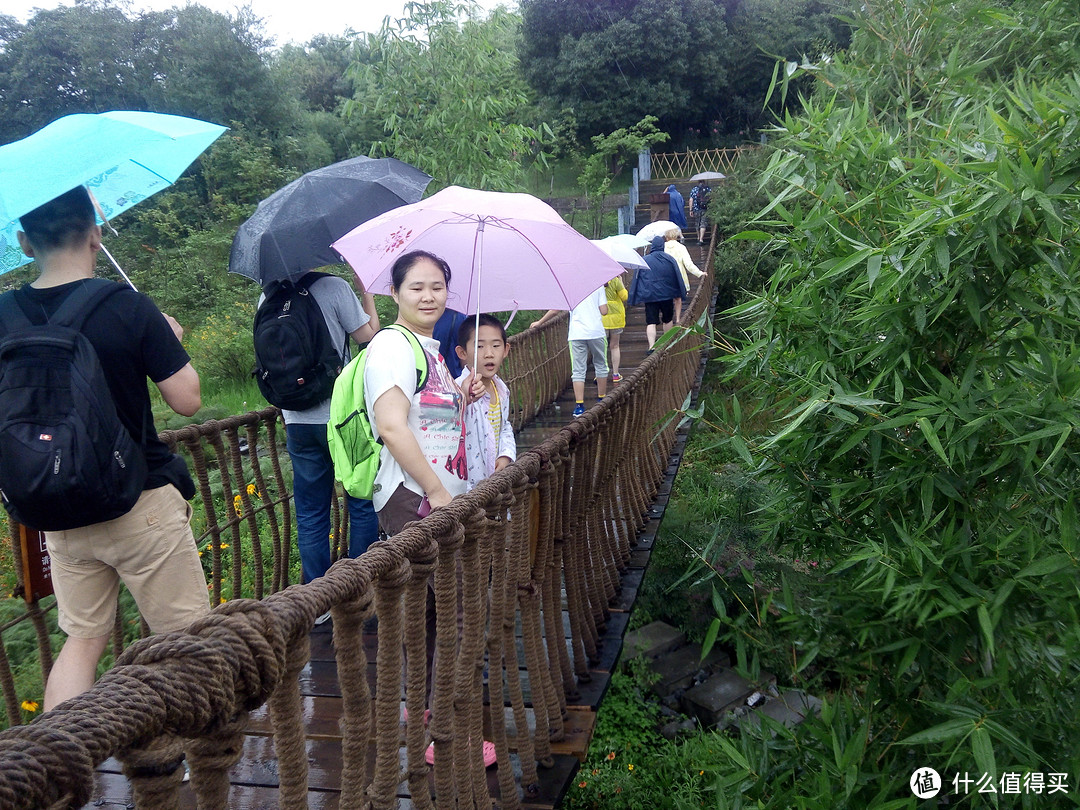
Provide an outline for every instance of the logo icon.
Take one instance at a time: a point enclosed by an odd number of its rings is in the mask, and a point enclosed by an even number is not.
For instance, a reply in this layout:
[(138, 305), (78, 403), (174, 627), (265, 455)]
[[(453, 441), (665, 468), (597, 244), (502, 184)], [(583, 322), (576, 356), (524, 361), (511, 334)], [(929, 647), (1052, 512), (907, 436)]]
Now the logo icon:
[(932, 798), (938, 795), (942, 787), (941, 777), (935, 769), (927, 767), (922, 767), (915, 770), (912, 774), (909, 782), (911, 790), (916, 797), (922, 799)]
[(53, 438), (52, 434), (44, 433), (39, 434), (39, 441), (52, 442)]

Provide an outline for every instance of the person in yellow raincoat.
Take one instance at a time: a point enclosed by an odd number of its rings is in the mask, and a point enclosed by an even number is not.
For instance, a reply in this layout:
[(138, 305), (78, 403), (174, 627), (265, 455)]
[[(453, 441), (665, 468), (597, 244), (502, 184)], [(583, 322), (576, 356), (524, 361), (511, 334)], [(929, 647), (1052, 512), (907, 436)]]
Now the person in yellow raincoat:
[(619, 383), (622, 378), (620, 371), (621, 356), (620, 337), (626, 324), (625, 311), (625, 302), (628, 297), (628, 293), (621, 275), (610, 280), (605, 286), (608, 314), (601, 318), (607, 334), (611, 360), (610, 364), (613, 384)]

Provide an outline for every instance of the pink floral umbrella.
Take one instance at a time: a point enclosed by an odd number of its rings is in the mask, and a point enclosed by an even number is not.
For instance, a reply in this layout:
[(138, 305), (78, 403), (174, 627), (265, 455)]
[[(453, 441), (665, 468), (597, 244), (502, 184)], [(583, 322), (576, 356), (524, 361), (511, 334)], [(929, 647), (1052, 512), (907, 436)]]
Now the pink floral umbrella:
[(448, 306), (471, 313), (524, 309), (570, 309), (623, 270), (620, 264), (568, 225), (554, 209), (529, 194), (483, 191), (451, 186), (420, 202), (398, 207), (359, 225), (332, 245), (354, 270), (366, 289), (376, 293), (390, 293), (390, 268), (400, 255), (415, 250), (426, 250), (446, 260), (453, 271)]

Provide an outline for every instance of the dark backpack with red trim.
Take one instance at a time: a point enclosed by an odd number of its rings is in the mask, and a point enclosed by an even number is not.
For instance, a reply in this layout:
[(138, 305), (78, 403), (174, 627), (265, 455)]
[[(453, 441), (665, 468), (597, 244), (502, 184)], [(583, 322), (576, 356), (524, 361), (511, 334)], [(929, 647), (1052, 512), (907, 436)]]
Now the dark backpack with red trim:
[(71, 293), (52, 317), (39, 324), (36, 314), (24, 311), (14, 291), (0, 297), (0, 440), (0, 496), (14, 520), (35, 530), (56, 531), (78, 528), (118, 517), (130, 511), (140, 496), (146, 483), (147, 467), (144, 451), (120, 420), (96, 351), (81, 330), (87, 316), (107, 297), (124, 287), (103, 279), (88, 279)]
[(269, 289), (255, 316), (253, 328), (253, 336), (256, 364), (253, 375), (265, 399), (277, 407), (290, 410), (307, 410), (330, 398), (335, 380), (343, 367), (344, 347), (335, 347), (321, 309), (309, 288), (317, 280), (329, 274), (309, 272), (296, 282), (278, 282)]

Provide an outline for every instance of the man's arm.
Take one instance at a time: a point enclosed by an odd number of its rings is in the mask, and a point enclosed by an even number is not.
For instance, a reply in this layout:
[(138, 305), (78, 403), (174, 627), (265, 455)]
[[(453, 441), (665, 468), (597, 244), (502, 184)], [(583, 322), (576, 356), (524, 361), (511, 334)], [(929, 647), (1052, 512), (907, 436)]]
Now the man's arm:
[(368, 323), (349, 334), (358, 344), (362, 344), (370, 341), (381, 327), (380, 320), (375, 304), (374, 296), (365, 290), (359, 279), (354, 272), (353, 279), (360, 298), (362, 308), (369, 317)]
[(199, 376), (190, 362), (169, 377), (156, 383), (159, 390), (167, 405), (175, 412), (184, 416), (192, 416), (201, 408), (201, 389)]
[(529, 328), (538, 328), (562, 312), (564, 310), (552, 309), (546, 312), (540, 319), (531, 323)]

